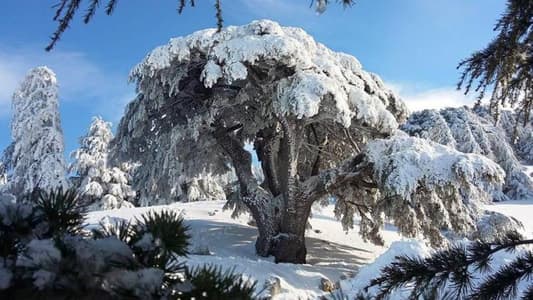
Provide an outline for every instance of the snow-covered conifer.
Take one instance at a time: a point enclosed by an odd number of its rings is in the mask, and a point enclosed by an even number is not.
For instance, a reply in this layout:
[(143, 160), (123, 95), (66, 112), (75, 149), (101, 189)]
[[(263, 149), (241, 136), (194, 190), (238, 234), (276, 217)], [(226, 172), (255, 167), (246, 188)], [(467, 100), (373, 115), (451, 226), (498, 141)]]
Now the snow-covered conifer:
[[(332, 51), (298, 28), (283, 27), (273, 21), (263, 20), (218, 32), (214, 29), (200, 31), (185, 37), (173, 39), (166, 45), (156, 48), (132, 72), (131, 77), (137, 84), (138, 96), (128, 107), (117, 134), (115, 155), (119, 159), (141, 163), (135, 182), (142, 182), (148, 193), (155, 186), (164, 187), (155, 191), (169, 194), (175, 191), (173, 177), (193, 178), (201, 173), (222, 174), (232, 168), (237, 176), (240, 199), (253, 216), (259, 232), (255, 247), (259, 255), (274, 255), (278, 262), (306, 262), (305, 231), (312, 204), (327, 198), (335, 198), (339, 204), (337, 211), (345, 227), (349, 227), (357, 213), (363, 220), (361, 235), (374, 242), (381, 242), (379, 231), (386, 216), (406, 235), (425, 235), (436, 243), (443, 239), (439, 230), (449, 228), (461, 233), (474, 229), (480, 203), (486, 202), (492, 195), (484, 191), (498, 190), (504, 173), (495, 163), (478, 155), (462, 153), (425, 140), (400, 136), (364, 147), (369, 141), (396, 135), (398, 126), (407, 118), (407, 107), (376, 75), (366, 72), (354, 57)], [(247, 146), (253, 145), (264, 176), (263, 182), (258, 183), (251, 168), (255, 162)], [(434, 221), (427, 222), (428, 215), (435, 216)], [(233, 207), (243, 207), (234, 201)]]
[[(156, 128), (161, 123), (168, 123), (164, 126), (171, 126), (172, 122), (164, 112), (164, 108), (159, 108), (158, 113), (146, 113), (142, 99), (138, 98), (128, 105), (125, 116), (121, 120), (117, 137), (118, 144), (113, 151), (116, 156), (120, 156), (119, 160), (136, 162), (140, 165), (133, 169), (132, 187), (137, 193), (137, 205), (144, 206), (167, 204), (179, 201), (220, 200), (226, 200), (226, 196), (223, 192), (227, 185), (235, 182), (236, 178), (230, 166), (215, 158), (220, 154), (209, 150), (209, 144), (206, 148), (202, 144), (192, 143), (182, 144), (191, 150), (190, 155), (181, 152), (181, 148), (174, 145), (182, 140), (182, 134), (178, 131), (169, 131)], [(124, 152), (126, 145), (122, 144), (124, 138), (138, 145), (134, 151)], [(214, 162), (211, 166), (207, 161), (199, 161), (192, 163), (195, 155), (212, 157)], [(124, 137), (124, 130), (136, 130), (136, 136)], [(145, 122), (146, 127), (142, 126), (137, 130), (131, 126), (138, 126), (137, 122)], [(145, 128), (147, 132), (139, 132)]]
[(7, 169), (5, 165), (1, 160), (0, 162), (0, 190), (1, 192), (3, 188), (7, 183)]
[(11, 160), (13, 170), (10, 185), (11, 192), (18, 195), (31, 192), (35, 189), (50, 190), (56, 188), (66, 188), (68, 184), (66, 178), (66, 167), (63, 154), (64, 146), (59, 112), (58, 89), (56, 77), (53, 71), (46, 67), (38, 67), (29, 71), (19, 88), (14, 92), (12, 105), (13, 115), (11, 129), (13, 144), (13, 150)]
[[(504, 190), (506, 197), (498, 193), (494, 195), (495, 200), (504, 200), (508, 197), (515, 199), (522, 199), (533, 195), (533, 182), (523, 171), (519, 160), (513, 149), (512, 139), (516, 121), (512, 120), (511, 112), (502, 112), (499, 123), (495, 127), (493, 118), (486, 109), (479, 108), (474, 111), (467, 108), (448, 108), (440, 110), (426, 110), (412, 114), (402, 129), (411, 135), (426, 139), (452, 147), (464, 153), (473, 153), (485, 155), (500, 165), (506, 173)], [(519, 135), (520, 143), (517, 147), (524, 147), (528, 138), (527, 133), (527, 127), (519, 128)]]
[(184, 200), (187, 201), (222, 200), (226, 200), (226, 195), (223, 187), (220, 183), (222, 178), (216, 178), (220, 176), (215, 176), (211, 174), (203, 174), (202, 176), (194, 177), (190, 179), (190, 181), (186, 183), (186, 196)]
[[(517, 115), (515, 112), (508, 110), (502, 110), (499, 114), (499, 118), (497, 123), (505, 132), (511, 145), (514, 149), (517, 156), (522, 160), (529, 164), (533, 164), (533, 121), (525, 122), (521, 117), (518, 121), (519, 125), (517, 127)], [(490, 115), (487, 109), (478, 109), (476, 112), (484, 117), (494, 119)]]
[(91, 205), (91, 209), (113, 209), (123, 207), (132, 207), (131, 203), (134, 199), (135, 193), (129, 184), (130, 176), (123, 168), (110, 166), (108, 158), (109, 154), (109, 145), (113, 137), (110, 123), (105, 121), (99, 117), (94, 117), (90, 127), (88, 133), (80, 139), (80, 148), (72, 153), (74, 161), (70, 168), (74, 172), (79, 176), (79, 185), (78, 190), (85, 203)]

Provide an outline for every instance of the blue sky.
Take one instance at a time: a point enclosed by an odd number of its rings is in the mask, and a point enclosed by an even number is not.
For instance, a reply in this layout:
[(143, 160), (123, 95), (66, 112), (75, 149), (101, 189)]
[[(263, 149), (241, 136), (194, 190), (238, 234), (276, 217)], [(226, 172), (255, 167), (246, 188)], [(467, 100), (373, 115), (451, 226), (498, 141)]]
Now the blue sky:
[[(134, 97), (134, 87), (126, 81), (129, 70), (153, 48), (166, 42), (172, 37), (186, 35), (200, 29), (215, 26), (213, 0), (197, 0), (197, 8), (188, 8), (181, 16), (176, 13), (177, 0), (134, 0), (120, 1), (115, 14), (108, 18), (101, 9), (89, 25), (82, 24), (80, 14), (53, 51), (48, 53), (43, 50), (56, 26), (51, 20), (53, 13), (51, 6), (58, 1), (34, 0), (3, 0), (0, 15), (0, 150), (10, 143), (9, 123), (11, 95), (28, 69), (40, 65), (48, 65), (56, 72), (60, 86), (61, 113), (67, 153), (77, 147), (77, 138), (86, 132), (92, 116), (100, 115), (116, 124), (122, 115), (124, 105)], [(488, 43), (493, 36), (492, 28), (505, 6), (504, 0), (358, 0), (356, 5), (348, 10), (333, 4), (323, 15), (317, 15), (310, 6), (310, 0), (222, 0), (225, 25), (241, 25), (256, 19), (268, 18), (286, 25), (301, 27), (330, 48), (356, 56), (367, 70), (377, 73), (414, 108), (467, 104), (472, 102), (472, 97), (464, 97), (454, 90), (459, 74), (455, 67), (460, 60)]]

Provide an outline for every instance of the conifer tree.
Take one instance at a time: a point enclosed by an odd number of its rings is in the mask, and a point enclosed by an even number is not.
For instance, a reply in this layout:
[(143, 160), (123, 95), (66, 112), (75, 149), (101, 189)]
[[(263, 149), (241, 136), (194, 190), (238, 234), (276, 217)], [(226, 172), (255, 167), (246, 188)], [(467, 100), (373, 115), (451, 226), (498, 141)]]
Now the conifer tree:
[[(499, 122), (495, 127), (493, 118), (483, 106), (473, 110), (464, 107), (458, 108), (447, 108), (439, 110), (426, 110), (412, 113), (406, 123), (401, 128), (411, 135), (430, 140), (448, 146), (465, 153), (475, 153), (483, 155), (498, 163), (506, 173), (506, 182), (504, 188), (505, 195), (493, 195), (496, 201), (511, 199), (527, 199), (533, 196), (533, 180), (523, 172), (518, 153), (527, 153), (527, 145), (533, 143), (533, 132), (530, 127), (520, 127), (518, 131), (519, 135), (517, 141), (513, 144), (514, 115), (509, 111), (503, 111)], [(527, 155), (523, 155), (523, 159), (527, 157)]]
[(110, 166), (108, 161), (109, 151), (109, 145), (113, 137), (111, 129), (111, 124), (98, 117), (94, 117), (87, 134), (80, 139), (80, 148), (72, 153), (75, 162), (69, 168), (79, 176), (79, 182), (78, 191), (85, 204), (92, 206), (92, 209), (113, 209), (123, 207), (132, 207), (131, 203), (134, 199), (135, 193), (129, 185), (130, 175), (121, 168)]
[(59, 113), (58, 89), (56, 77), (52, 70), (46, 67), (38, 67), (29, 71), (26, 77), (14, 94), (12, 107), (13, 111), (11, 130), (13, 142), (10, 160), (12, 168), (12, 179), (10, 183), (10, 190), (13, 194), (18, 195), (30, 193), (35, 189), (51, 190), (59, 187), (66, 188), (68, 184), (66, 178), (66, 166), (63, 155), (64, 150), (63, 137)]
[(3, 189), (1, 188), (7, 184), (7, 169), (5, 165), (1, 160), (0, 163), (0, 190), (2, 190)]
[[(132, 80), (136, 82), (138, 95), (128, 106), (118, 129), (114, 154), (119, 160), (139, 162), (141, 181), (148, 183), (161, 182), (169, 186), (167, 171), (177, 172), (183, 178), (194, 178), (199, 172), (224, 173), (232, 166), (238, 180), (239, 195), (243, 205), (233, 201), (232, 207), (248, 209), (256, 222), (259, 233), (255, 248), (261, 256), (275, 255), (277, 261), (299, 263), (306, 262), (305, 231), (312, 204), (332, 197), (336, 199), (336, 212), (345, 228), (353, 228), (356, 214), (361, 217), (360, 233), (366, 240), (382, 244), (380, 229), (387, 216), (406, 235), (414, 237), (423, 234), (436, 245), (444, 240), (440, 230), (447, 229), (463, 234), (474, 228), (480, 203), (490, 200), (493, 191), (500, 189), (504, 173), (495, 163), (482, 156), (464, 153), (420, 139), (403, 136), (397, 132), (398, 124), (404, 121), (407, 114), (405, 104), (383, 84), (377, 75), (366, 72), (355, 58), (328, 49), (301, 30), (264, 20), (226, 30), (217, 35), (215, 30), (203, 30), (187, 36), (173, 39), (167, 44), (156, 48), (132, 71)], [(253, 161), (249, 148), (250, 143), (255, 149), (264, 179), (259, 184), (252, 171)]]
[(0, 155), (0, 193), (5, 189), (7, 188), (8, 178), (8, 173), (10, 169), (11, 163), (11, 159), (13, 147), (13, 144), (10, 144), (3, 152), (1, 157)]

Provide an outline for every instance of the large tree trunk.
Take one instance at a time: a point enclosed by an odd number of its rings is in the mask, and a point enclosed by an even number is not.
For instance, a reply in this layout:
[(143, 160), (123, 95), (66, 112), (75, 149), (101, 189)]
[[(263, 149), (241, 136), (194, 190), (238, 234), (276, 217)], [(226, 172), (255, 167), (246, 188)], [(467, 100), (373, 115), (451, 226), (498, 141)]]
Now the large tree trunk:
[(232, 136), (232, 128), (228, 128), (218, 125), (215, 134), (218, 142), (230, 157), (239, 182), (242, 201), (249, 209), (257, 225), (258, 231), (258, 237), (255, 245), (257, 254), (261, 256), (268, 256), (273, 254), (272, 249), (274, 240), (280, 231), (282, 204), (279, 200), (280, 198), (275, 196), (270, 192), (263, 188), (256, 182), (251, 169), (252, 159), (250, 153), (244, 149), (242, 141)]
[[(294, 199), (297, 203), (302, 203), (291, 210), (288, 210), (282, 215), (280, 231), (276, 237), (272, 246), (272, 253), (275, 257), (275, 262), (302, 263), (306, 263), (306, 257), (307, 251), (305, 241), (305, 233), (307, 221), (310, 213), (311, 205), (307, 205), (307, 199)], [(304, 200), (301, 202), (297, 201), (299, 200)]]
[(305, 243), (305, 230), (312, 203), (306, 200), (303, 194), (299, 192), (300, 186), (297, 173), (298, 169), (298, 159), (300, 143), (302, 139), (300, 134), (303, 128), (300, 122), (282, 117), (280, 119), (281, 129), (283, 133), (279, 145), (277, 165), (272, 168), (277, 170), (280, 183), (280, 195), (283, 200), (283, 210), (281, 214), (280, 232), (275, 238), (271, 251), (277, 262), (301, 263), (305, 263), (307, 251)]
[(273, 255), (276, 262), (297, 263), (305, 263), (307, 251), (305, 241), (305, 231), (312, 204), (327, 193), (326, 186), (331, 187), (342, 181), (346, 174), (340, 177), (336, 169), (322, 172), (313, 176), (302, 182), (298, 180), (297, 168), (298, 151), (302, 139), (297, 135), (301, 130), (296, 122), (289, 123), (282, 119), (281, 127), (265, 130), (261, 133), (260, 142), (256, 142), (255, 146), (265, 174), (265, 182), (260, 186), (252, 174), (252, 161), (251, 154), (244, 149), (244, 143), (238, 136), (239, 126), (227, 128), (219, 124), (215, 132), (217, 140), (231, 160), (239, 181), (241, 195), (243, 203), (247, 206), (256, 222), (259, 234), (256, 243), (256, 251), (258, 255), (265, 256)]

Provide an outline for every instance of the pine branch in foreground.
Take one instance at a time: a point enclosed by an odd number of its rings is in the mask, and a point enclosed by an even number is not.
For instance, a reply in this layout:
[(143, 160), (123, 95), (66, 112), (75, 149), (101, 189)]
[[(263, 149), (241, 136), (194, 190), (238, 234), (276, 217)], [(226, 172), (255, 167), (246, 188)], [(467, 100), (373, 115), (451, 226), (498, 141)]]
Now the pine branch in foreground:
[[(84, 0), (62, 0), (51, 8), (55, 9), (53, 20), (57, 22), (58, 24), (56, 31), (52, 34), (50, 43), (48, 45), (45, 49), (47, 51), (51, 51), (55, 46), (70, 25), (81, 5)], [(88, 0), (88, 5), (83, 16), (83, 22), (86, 24), (92, 20), (96, 13), (96, 12), (103, 0)], [(224, 22), (222, 12), (222, 0), (216, 0), (214, 5), (216, 12), (215, 16), (217, 23), (217, 28), (219, 32), (222, 28)], [(180, 15), (187, 6), (195, 7), (197, 1), (193, 0), (177, 0), (178, 4), (177, 11)], [(116, 0), (108, 0), (108, 1), (104, 9), (106, 15), (110, 15), (115, 11), (118, 1)], [(323, 11), (332, 0), (317, 0), (317, 11)], [(345, 7), (352, 6), (355, 2), (355, 0), (337, 0), (337, 2), (342, 4)], [(313, 5), (314, 1), (310, 3)]]
[(478, 93), (478, 105), (489, 92), (490, 110), (498, 120), (500, 105), (518, 105), (517, 110), (519, 117), (516, 122), (517, 127), (521, 119), (524, 127), (529, 120), (533, 106), (533, 51), (533, 1), (521, 0), (508, 0), (506, 10), (498, 21), (494, 29), (498, 34), (485, 48), (474, 53), (468, 58), (459, 63), (458, 68), (463, 70), (458, 85), (458, 89), (464, 88), (465, 94), (471, 91)]
[[(407, 287), (411, 289), (410, 299), (434, 299), (438, 298), (455, 299), (513, 299), (520, 296), (524, 299), (531, 299), (533, 285), (521, 295), (518, 295), (518, 284), (523, 280), (531, 281), (533, 277), (533, 251), (526, 251), (507, 264), (492, 273), (491, 263), (493, 255), (500, 251), (514, 251), (519, 246), (533, 244), (533, 239), (525, 240), (517, 232), (510, 232), (504, 238), (492, 242), (478, 241), (474, 242), (469, 245), (456, 245), (435, 252), (430, 256), (426, 258), (403, 256), (398, 256), (395, 261), (381, 270), (381, 276), (371, 281), (370, 285), (365, 288), (366, 292), (371, 287), (380, 287), (375, 299), (387, 299), (388, 295), (398, 289)], [(475, 286), (476, 272), (483, 274), (490, 274), (480, 283)]]

